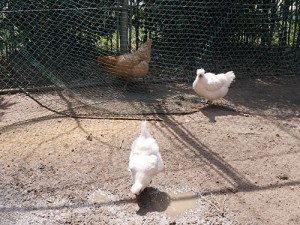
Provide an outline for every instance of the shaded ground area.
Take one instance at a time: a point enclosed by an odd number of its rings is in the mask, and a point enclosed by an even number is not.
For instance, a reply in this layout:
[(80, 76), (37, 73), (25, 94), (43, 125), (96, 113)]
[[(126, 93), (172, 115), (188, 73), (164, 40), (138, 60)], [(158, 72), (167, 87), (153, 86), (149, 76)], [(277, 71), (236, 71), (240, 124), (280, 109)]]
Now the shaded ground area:
[[(139, 133), (140, 120), (74, 119), (55, 115), (21, 94), (1, 97), (0, 164), (0, 224), (166, 224), (299, 224), (300, 199), (299, 195), (300, 187), (300, 129), (298, 84), (299, 78), (290, 80), (254, 81), (237, 80), (233, 85), (226, 99), (215, 102), (215, 106), (205, 106), (200, 102), (192, 103), (195, 112), (183, 115), (156, 115), (150, 117), (149, 128), (161, 147), (161, 153), (166, 165), (166, 171), (155, 178), (150, 186), (138, 199), (130, 194), (131, 177), (127, 170), (130, 145)], [(184, 108), (187, 102), (185, 96), (181, 100)], [(187, 90), (191, 99), (197, 97)], [(67, 110), (77, 111), (70, 106)]]
[[(127, 89), (123, 90), (122, 82), (119, 82), (119, 86), (115, 84), (110, 86), (101, 86), (97, 85), (85, 87), (71, 87), (66, 90), (31, 92), (30, 96), (42, 105), (54, 111), (73, 116), (81, 116), (91, 118), (142, 118), (146, 115), (151, 116), (154, 114), (184, 114), (196, 112), (207, 107), (207, 106), (201, 103), (202, 99), (196, 96), (192, 88), (192, 84), (175, 82), (167, 83), (147, 83), (136, 81), (129, 83)], [(283, 117), (290, 116), (294, 117), (300, 114), (300, 99), (298, 91), (300, 81), (300, 77), (268, 77), (263, 79), (239, 79), (234, 82), (226, 98), (217, 101), (213, 104), (224, 109), (222, 110), (258, 115)], [(204, 109), (203, 113), (207, 112)]]

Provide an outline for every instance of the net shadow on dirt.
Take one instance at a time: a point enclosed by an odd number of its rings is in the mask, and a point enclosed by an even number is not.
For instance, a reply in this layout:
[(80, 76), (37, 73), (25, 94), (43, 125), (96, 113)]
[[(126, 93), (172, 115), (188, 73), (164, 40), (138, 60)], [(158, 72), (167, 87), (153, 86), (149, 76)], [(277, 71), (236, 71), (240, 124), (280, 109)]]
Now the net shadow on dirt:
[(121, 199), (102, 203), (81, 203), (66, 205), (66, 204), (54, 206), (37, 206), (31, 205), (33, 206), (13, 207), (0, 207), (0, 213), (4, 213), (21, 212), (40, 211), (55, 210), (70, 209), (74, 209), (90, 207), (106, 207), (114, 205), (115, 206), (131, 203), (135, 202), (135, 198), (123, 198), (125, 199)]
[(164, 114), (186, 114), (200, 111), (213, 113), (230, 111), (240, 113), (249, 113), (258, 115), (285, 116), (294, 116), (300, 113), (300, 104), (298, 88), (300, 81), (300, 77), (284, 77), (280, 78), (271, 77), (263, 79), (239, 79), (235, 81), (230, 89), (228, 94), (225, 98), (214, 101), (212, 108), (202, 103), (201, 98), (195, 94), (191, 83), (182, 82), (161, 83), (137, 81), (130, 81), (125, 91), (122, 85), (117, 85), (101, 86), (93, 85), (88, 88), (71, 87), (66, 90), (42, 93), (29, 93), (30, 96), (41, 104), (55, 111), (64, 113), (71, 116), (100, 117), (119, 117), (152, 116)]
[(17, 103), (11, 102), (7, 100), (2, 96), (0, 96), (0, 120), (1, 118), (5, 113), (5, 111), (11, 107), (12, 106), (16, 104)]
[[(201, 161), (208, 167), (213, 170), (227, 182), (231, 185), (225, 188), (218, 189), (205, 191), (202, 191), (198, 194), (202, 196), (212, 195), (210, 194), (217, 195), (230, 194), (238, 192), (252, 192), (264, 190), (270, 190), (287, 186), (291, 187), (296, 186), (300, 184), (300, 180), (288, 181), (281, 183), (266, 185), (258, 185), (247, 179), (245, 175), (238, 171), (228, 163), (222, 157), (217, 154), (211, 149), (202, 143), (193, 135), (191, 131), (186, 128), (175, 120), (172, 115), (167, 116), (162, 116), (163, 120), (164, 126), (167, 130), (169, 134), (171, 134), (185, 147), (194, 153), (197, 160)], [(230, 116), (232, 114), (229, 112)]]
[(225, 98), (214, 101), (212, 105), (208, 105), (204, 104), (201, 98), (195, 94), (190, 83), (181, 83), (175, 82), (166, 84), (137, 82), (129, 82), (127, 90), (124, 90), (122, 85), (112, 91), (111, 87), (107, 87), (91, 86), (88, 90), (79, 88), (75, 88), (67, 90), (58, 89), (56, 90), (25, 92), (31, 98), (27, 99), (20, 94), (1, 95), (0, 112), (1, 117), (8, 113), (18, 117), (18, 111), (11, 112), (10, 108), (14, 108), (17, 103), (22, 109), (22, 116), (15, 118), (18, 124), (37, 121), (37, 117), (44, 117), (44, 115), (37, 116), (35, 106), (31, 106), (29, 101), (33, 100), (43, 107), (59, 116), (68, 116), (76, 118), (85, 118), (96, 119), (100, 118), (115, 119), (134, 119), (163, 120), (159, 117), (163, 115), (188, 114), (200, 111), (208, 118), (210, 122), (216, 122), (217, 116), (231, 115), (250, 114), (262, 116), (289, 117), (299, 117), (300, 113), (300, 107), (298, 85), (300, 82), (300, 78), (294, 77), (274, 79), (274, 77), (266, 79), (239, 79), (234, 82), (229, 90), (228, 94)]
[(203, 144), (188, 130), (183, 126), (177, 123), (172, 117), (173, 116), (164, 117), (163, 123), (165, 123), (168, 131), (178, 138), (179, 138), (182, 145), (194, 152), (197, 157), (206, 164), (212, 169), (216, 171), (221, 177), (232, 185), (237, 189), (253, 189), (257, 186), (251, 182), (237, 171), (224, 160), (220, 156), (216, 155), (213, 151)]
[[(132, 117), (153, 116), (157, 114), (181, 114), (196, 112), (201, 99), (194, 95), (193, 91), (188, 85), (175, 83), (171, 85), (151, 84), (139, 83), (130, 84), (127, 90), (117, 89), (111, 94), (111, 87), (90, 86), (89, 90), (77, 88), (70, 91), (62, 90), (54, 91), (46, 93), (29, 93), (29, 96), (43, 106), (57, 112), (74, 117), (78, 116), (87, 117), (119, 117), (128, 118)], [(131, 89), (133, 84), (135, 88)]]

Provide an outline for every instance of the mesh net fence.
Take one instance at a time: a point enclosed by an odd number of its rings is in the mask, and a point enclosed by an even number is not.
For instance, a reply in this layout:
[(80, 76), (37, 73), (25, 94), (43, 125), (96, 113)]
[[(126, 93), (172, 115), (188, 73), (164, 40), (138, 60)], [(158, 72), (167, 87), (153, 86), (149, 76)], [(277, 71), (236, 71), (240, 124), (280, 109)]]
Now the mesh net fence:
[[(195, 78), (197, 68), (203, 67), (208, 71), (217, 73), (232, 70), (243, 84), (239, 91), (244, 92), (246, 87), (253, 88), (248, 82), (260, 79), (290, 79), (294, 85), (299, 80), (300, 62), (300, 0), (260, 0), (250, 1), (240, 0), (230, 1), (218, 0), (202, 1), (188, 0), (184, 1), (170, 0), (55, 0), (48, 1), (18, 0), (0, 0), (0, 49), (1, 53), (0, 64), (0, 88), (3, 93), (22, 91), (41, 105), (53, 111), (69, 115), (97, 115), (116, 116), (177, 113), (190, 112), (199, 109), (200, 99), (191, 88), (191, 84)], [(294, 100), (290, 105), (298, 105), (300, 101)], [(283, 93), (292, 96), (294, 93)]]

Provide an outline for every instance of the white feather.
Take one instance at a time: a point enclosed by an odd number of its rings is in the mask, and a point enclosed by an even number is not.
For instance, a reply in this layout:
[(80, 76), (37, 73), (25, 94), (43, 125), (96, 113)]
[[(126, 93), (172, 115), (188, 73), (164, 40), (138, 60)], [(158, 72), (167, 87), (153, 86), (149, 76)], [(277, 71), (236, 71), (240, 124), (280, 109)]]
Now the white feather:
[(151, 135), (147, 128), (147, 122), (143, 121), (141, 125), (141, 133), (139, 137), (134, 141), (131, 147), (131, 151), (129, 161), (129, 170), (131, 171), (133, 182), (131, 189), (132, 193), (137, 195), (141, 193), (151, 182), (153, 177), (164, 170), (164, 164), (161, 156), (159, 151), (159, 147), (155, 139)]
[(213, 73), (205, 73), (205, 70), (201, 68), (197, 70), (197, 75), (194, 82), (193, 83), (193, 88), (198, 95), (210, 101), (225, 97), (227, 95), (231, 82), (235, 79), (235, 75), (232, 70), (226, 73), (217, 74), (217, 75)]

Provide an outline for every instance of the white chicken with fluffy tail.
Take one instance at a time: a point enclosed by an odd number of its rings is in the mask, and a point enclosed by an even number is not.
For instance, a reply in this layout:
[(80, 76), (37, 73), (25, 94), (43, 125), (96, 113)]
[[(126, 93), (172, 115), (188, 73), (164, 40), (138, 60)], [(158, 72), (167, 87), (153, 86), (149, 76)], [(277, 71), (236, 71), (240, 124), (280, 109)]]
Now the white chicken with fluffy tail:
[(156, 141), (151, 135), (147, 127), (147, 122), (143, 121), (141, 124), (141, 132), (139, 136), (133, 143), (131, 147), (131, 151), (129, 161), (129, 170), (131, 171), (133, 182), (133, 184), (131, 188), (131, 192), (136, 195), (139, 195), (151, 182), (153, 177), (164, 170), (164, 163), (160, 154), (159, 149), (158, 143)]
[(193, 83), (193, 88), (198, 95), (205, 98), (207, 101), (207, 103), (211, 103), (214, 100), (225, 97), (228, 92), (230, 84), (231, 84), (235, 77), (235, 75), (232, 70), (226, 73), (217, 74), (217, 75), (213, 73), (205, 73), (205, 71), (202, 67), (201, 69), (197, 69), (197, 73), (195, 81)]

